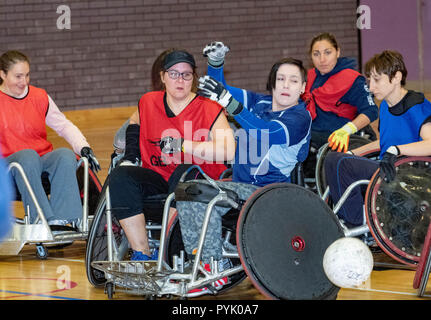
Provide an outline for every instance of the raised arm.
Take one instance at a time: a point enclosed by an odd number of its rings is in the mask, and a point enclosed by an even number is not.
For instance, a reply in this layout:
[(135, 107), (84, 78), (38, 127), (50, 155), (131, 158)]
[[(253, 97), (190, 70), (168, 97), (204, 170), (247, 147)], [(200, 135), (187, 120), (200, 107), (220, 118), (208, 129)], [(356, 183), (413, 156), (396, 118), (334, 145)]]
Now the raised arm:
[[(263, 139), (265, 134), (268, 139), (270, 145), (277, 144), (294, 144), (301, 140), (308, 132), (310, 123), (306, 124), (308, 119), (304, 119), (304, 125), (297, 123), (298, 119), (283, 119), (284, 121), (273, 120), (267, 121), (260, 119), (250, 112), (225, 89), (222, 83), (208, 76), (204, 76), (199, 79), (198, 94), (208, 98), (218, 103), (225, 108), (228, 113), (233, 116), (238, 123), (246, 130), (254, 129), (261, 132), (257, 135), (256, 139)], [(298, 128), (302, 128), (304, 132), (304, 135), (298, 134), (293, 135), (292, 132), (299, 132)]]
[[(246, 101), (246, 90), (242, 89), (231, 86), (227, 84), (224, 75), (224, 62), (226, 53), (230, 50), (228, 46), (225, 45), (221, 42), (212, 42), (206, 46), (203, 50), (203, 56), (208, 58), (207, 74), (218, 81), (222, 83), (224, 87), (228, 90), (235, 99), (244, 105)], [(249, 106), (245, 105), (246, 109)]]

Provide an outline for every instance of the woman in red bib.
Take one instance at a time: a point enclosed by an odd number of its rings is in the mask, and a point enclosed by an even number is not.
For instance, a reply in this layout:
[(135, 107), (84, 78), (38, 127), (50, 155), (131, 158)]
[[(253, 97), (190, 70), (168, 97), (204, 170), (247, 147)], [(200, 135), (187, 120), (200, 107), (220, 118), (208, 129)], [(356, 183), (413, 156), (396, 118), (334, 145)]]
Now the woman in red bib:
[(307, 103), (307, 107), (313, 119), (311, 143), (318, 148), (328, 141), (333, 150), (347, 151), (349, 142), (349, 136), (367, 126), (371, 122), (377, 119), (378, 110), (369, 91), (365, 77), (355, 70), (356, 62), (353, 58), (340, 57), (340, 49), (334, 36), (329, 33), (322, 33), (312, 39), (309, 51), (314, 67), (308, 71), (307, 84), (303, 98)]
[(206, 98), (196, 95), (197, 74), (195, 61), (192, 55), (182, 50), (174, 50), (164, 56), (160, 78), (165, 90), (146, 93), (139, 99), (138, 109), (132, 116), (126, 131), (126, 143), (125, 154), (121, 163), (110, 175), (110, 193), (113, 213), (119, 220), (133, 251), (131, 260), (157, 260), (157, 252), (150, 252), (146, 231), (146, 217), (144, 213), (144, 201), (149, 196), (168, 193), (174, 190), (175, 186), (181, 175), (190, 165), (197, 164), (212, 178), (218, 178), (226, 168), (224, 161), (233, 160), (235, 145), (232, 131), (220, 105)]
[[(17, 162), (22, 166), (49, 225), (64, 225), (71, 224), (75, 227), (79, 227), (79, 223), (82, 216), (82, 207), (76, 175), (76, 157), (73, 151), (78, 154), (87, 157), (92, 168), (95, 172), (100, 169), (98, 162), (85, 138), (78, 128), (66, 118), (45, 90), (29, 85), (30, 71), (29, 59), (23, 53), (16, 51), (9, 51), (0, 56), (0, 147), (1, 153), (8, 163)], [(30, 223), (35, 222), (37, 215), (36, 208), (21, 176), (16, 170), (12, 168), (11, 173), (19, 191), (26, 211), (30, 213)], [(46, 124), (68, 141), (74, 151), (66, 148), (53, 149), (53, 145), (47, 139)], [(51, 186), (49, 200), (46, 195), (41, 180), (42, 173), (47, 173)]]

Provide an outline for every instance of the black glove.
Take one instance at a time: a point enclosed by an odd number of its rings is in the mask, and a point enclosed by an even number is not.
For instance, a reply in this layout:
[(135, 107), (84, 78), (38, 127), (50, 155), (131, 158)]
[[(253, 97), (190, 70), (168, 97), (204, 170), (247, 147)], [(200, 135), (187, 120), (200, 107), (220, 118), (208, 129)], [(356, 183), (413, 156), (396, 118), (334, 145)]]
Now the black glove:
[(390, 146), (383, 155), (380, 161), (380, 177), (384, 178), (386, 182), (390, 182), (394, 180), (396, 174), (395, 165), (395, 164), (397, 157), (400, 153), (400, 152), (397, 146)]
[(139, 143), (140, 135), (140, 125), (136, 124), (129, 124), (126, 130), (126, 143), (124, 155), (122, 159), (124, 161), (129, 161), (134, 164), (139, 164), (141, 159), (140, 147)]
[(175, 138), (168, 136), (162, 138), (159, 145), (162, 152), (162, 153), (169, 154), (177, 153), (182, 151), (184, 140), (183, 138)]
[(90, 147), (83, 147), (81, 150), (81, 155), (82, 157), (86, 157), (88, 160), (89, 165), (92, 170), (96, 172), (97, 172), (101, 169), (99, 163), (92, 150)]
[(225, 89), (224, 85), (222, 83), (207, 75), (200, 78), (198, 88), (198, 94), (205, 97), (210, 99), (218, 103), (225, 108), (230, 115), (234, 116), (240, 113), (243, 108), (243, 105), (235, 99), (232, 96), (229, 91)]

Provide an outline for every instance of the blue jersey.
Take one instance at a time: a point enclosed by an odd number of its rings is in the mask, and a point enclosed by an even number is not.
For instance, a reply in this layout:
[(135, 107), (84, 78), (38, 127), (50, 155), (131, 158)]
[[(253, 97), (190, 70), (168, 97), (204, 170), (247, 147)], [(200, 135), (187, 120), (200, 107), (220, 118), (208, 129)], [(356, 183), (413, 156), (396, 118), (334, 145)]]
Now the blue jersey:
[(310, 143), (311, 117), (303, 102), (293, 107), (280, 111), (273, 112), (272, 107), (272, 96), (252, 92), (229, 86), (225, 82), (223, 74), (223, 67), (215, 68), (208, 66), (208, 75), (223, 83), (235, 99), (242, 103), (244, 107), (242, 111), (233, 118), (243, 127), (235, 132), (235, 136), (237, 145), (233, 167), (233, 181), (248, 183), (262, 186), (277, 182), (290, 182), (290, 173), (298, 162), (304, 161), (307, 157)]
[(380, 105), (379, 131), (380, 133), (380, 156), (382, 156), (390, 146), (407, 144), (423, 140), (420, 136), (420, 131), (423, 124), (431, 120), (431, 104), (428, 100), (424, 98), (423, 94), (412, 91), (409, 91), (403, 99), (396, 105), (390, 108), (384, 99)]

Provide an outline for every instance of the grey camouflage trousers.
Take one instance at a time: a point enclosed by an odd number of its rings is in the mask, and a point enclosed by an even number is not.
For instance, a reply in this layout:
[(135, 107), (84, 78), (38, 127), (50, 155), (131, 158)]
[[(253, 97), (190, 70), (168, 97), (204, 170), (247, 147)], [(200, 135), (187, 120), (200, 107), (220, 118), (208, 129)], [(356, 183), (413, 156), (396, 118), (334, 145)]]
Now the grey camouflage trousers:
[[(207, 206), (207, 203), (184, 201), (178, 201), (176, 204), (182, 235), (186, 253), (190, 256), (197, 249)], [(222, 259), (222, 216), (231, 209), (217, 206), (214, 206), (209, 222), (201, 257), (202, 263), (209, 263), (212, 256), (217, 261)], [(228, 181), (217, 181), (218, 186), (234, 191), (241, 200), (247, 200), (253, 192), (259, 188), (258, 186), (243, 183)], [(193, 180), (198, 182), (208, 184), (207, 180)]]

